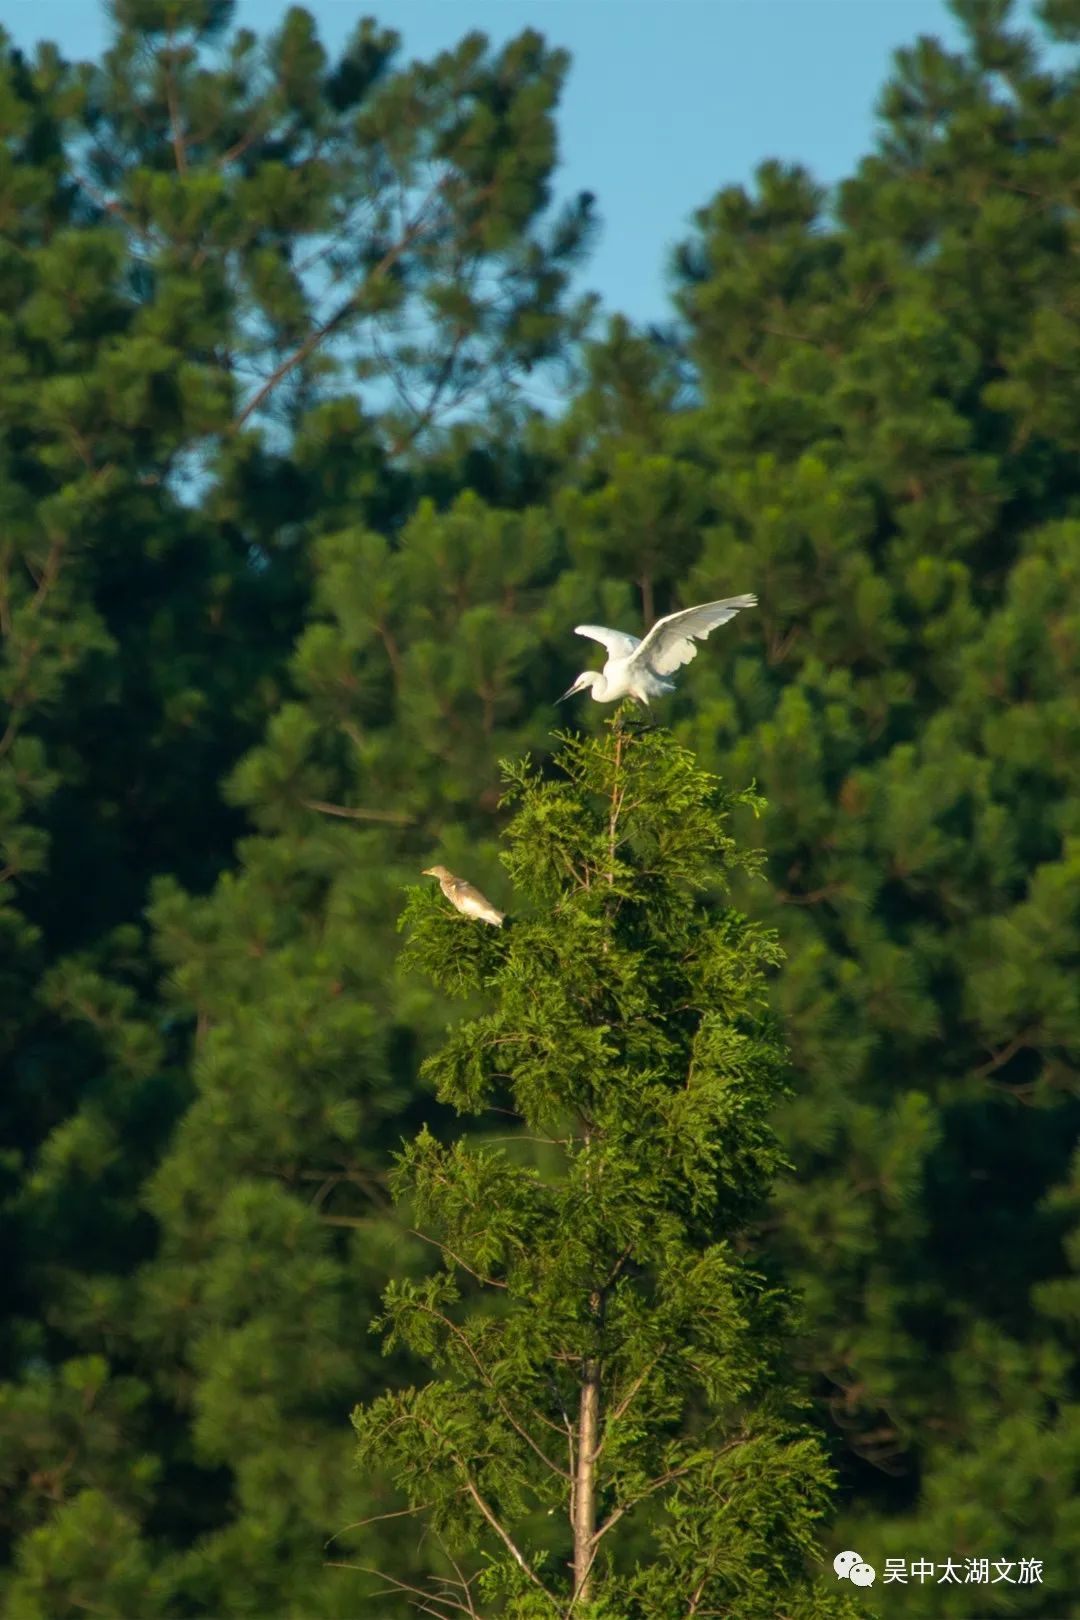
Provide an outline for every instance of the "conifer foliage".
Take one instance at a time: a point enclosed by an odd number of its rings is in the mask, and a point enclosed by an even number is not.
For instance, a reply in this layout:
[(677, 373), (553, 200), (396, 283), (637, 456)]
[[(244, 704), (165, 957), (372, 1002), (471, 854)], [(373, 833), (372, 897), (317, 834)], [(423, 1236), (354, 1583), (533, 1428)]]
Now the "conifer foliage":
[(389, 1578), (440, 1614), (654, 1618), (724, 1612), (732, 1620), (838, 1612), (834, 1593), (814, 1592), (807, 1562), (830, 1482), (820, 1443), (803, 1428), (786, 1384), (782, 1351), (788, 1303), (739, 1253), (737, 1236), (766, 1196), (780, 1153), (767, 1117), (784, 1084), (784, 1053), (767, 1006), (768, 976), (779, 955), (776, 937), (729, 908), (724, 891), (734, 870), (757, 871), (759, 858), (735, 848), (726, 823), (735, 804), (758, 808), (753, 793), (732, 794), (660, 729), (635, 727), (623, 709), (591, 740), (565, 735), (551, 773), (523, 763), (504, 767), (513, 807), (504, 856), (517, 900), (501, 937), (465, 922), (430, 893), (413, 893), (406, 958), (451, 995), (483, 999), (483, 1009), (455, 1025), (424, 1067), (440, 1098), (485, 1128), (451, 1141), (423, 1129), (399, 1157), (394, 1186), (442, 1258), (432, 1275), (391, 1282), (382, 1305), (386, 1340), (431, 1364), (433, 1381), (384, 1395), (353, 1415), (365, 1467), (388, 1467), (412, 1508), (427, 1519), (446, 1560), (427, 1589)]

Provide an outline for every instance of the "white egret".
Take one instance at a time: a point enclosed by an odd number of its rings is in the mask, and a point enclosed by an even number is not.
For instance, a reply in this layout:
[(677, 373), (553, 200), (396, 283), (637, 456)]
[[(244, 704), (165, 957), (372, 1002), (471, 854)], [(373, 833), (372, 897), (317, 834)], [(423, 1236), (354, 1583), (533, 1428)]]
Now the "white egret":
[(463, 879), (455, 876), (442, 865), (436, 865), (431, 868), (425, 869), (423, 875), (430, 875), (437, 878), (443, 893), (453, 906), (466, 917), (476, 920), (482, 920), (493, 926), (502, 927), (505, 918), (478, 889)]
[(676, 690), (674, 682), (666, 678), (697, 655), (696, 641), (706, 639), (712, 630), (733, 618), (741, 610), (758, 605), (754, 594), (745, 594), (681, 610), (658, 620), (642, 640), (625, 632), (589, 624), (577, 625), (574, 632), (604, 644), (609, 655), (602, 671), (584, 670), (558, 702), (589, 688), (594, 700), (605, 704), (629, 696), (647, 707), (650, 699)]

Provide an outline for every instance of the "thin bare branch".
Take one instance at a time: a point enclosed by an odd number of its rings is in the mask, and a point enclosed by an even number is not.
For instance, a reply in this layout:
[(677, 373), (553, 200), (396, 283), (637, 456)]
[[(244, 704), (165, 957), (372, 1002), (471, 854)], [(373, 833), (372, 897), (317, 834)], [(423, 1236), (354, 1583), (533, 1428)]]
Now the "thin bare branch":
[(482, 1496), (472, 1480), (467, 1474), (464, 1463), (460, 1463), (465, 1477), (466, 1487), (477, 1508), (523, 1572), (548, 1600), (557, 1612), (559, 1606), (557, 1600), (540, 1579)]
[(473, 1603), (471, 1588), (473, 1583), (478, 1577), (478, 1572), (470, 1578), (466, 1577), (441, 1536), (437, 1536), (440, 1547), (447, 1560), (452, 1566), (457, 1577), (456, 1585), (461, 1589), (469, 1613), (473, 1620), (480, 1620), (480, 1616)]
[(397, 1510), (393, 1510), (371, 1516), (344, 1526), (328, 1538), (323, 1547), (328, 1548), (332, 1542), (351, 1531), (365, 1527), (369, 1525), (400, 1517), (414, 1516), (428, 1509), (430, 1503), (425, 1503)]
[(408, 1593), (422, 1601), (417, 1605), (421, 1613), (440, 1614), (440, 1608), (435, 1608), (430, 1605), (439, 1605), (444, 1609), (475, 1616), (476, 1610), (451, 1597), (431, 1592), (374, 1567), (329, 1559), (323, 1567), (344, 1569), (364, 1573), (387, 1583), (385, 1591), (372, 1594), (377, 1597), (394, 1593)]
[(504, 1282), (489, 1277), (477, 1271), (461, 1258), (458, 1254), (442, 1241), (411, 1227), (406, 1227), (405, 1230), (422, 1241), (437, 1248), (478, 1281), (484, 1285), (505, 1290), (508, 1285)]
[(415, 818), (405, 812), (348, 807), (324, 801), (305, 798), (300, 801), (303, 807), (327, 815), (354, 820), (404, 825), (411, 824)]
[(593, 1548), (621, 1519), (626, 1513), (660, 1489), (691, 1472), (690, 1464), (666, 1472), (647, 1482), (645, 1486), (613, 1511), (593, 1534)]
[(798, 893), (777, 887), (773, 892), (782, 903), (804, 906), (816, 905), (826, 900), (838, 897), (850, 898), (853, 894), (852, 886), (847, 883), (833, 881), (814, 890), (803, 893)]

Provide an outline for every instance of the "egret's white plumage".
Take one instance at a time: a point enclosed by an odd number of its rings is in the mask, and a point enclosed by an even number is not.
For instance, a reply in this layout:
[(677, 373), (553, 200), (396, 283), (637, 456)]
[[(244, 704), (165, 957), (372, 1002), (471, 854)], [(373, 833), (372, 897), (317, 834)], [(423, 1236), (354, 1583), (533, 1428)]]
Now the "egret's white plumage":
[(706, 639), (713, 629), (729, 621), (741, 610), (758, 605), (754, 594), (745, 594), (682, 610), (658, 620), (643, 639), (601, 626), (585, 624), (575, 627), (575, 633), (597, 641), (607, 649), (608, 657), (602, 671), (584, 670), (559, 701), (588, 688), (595, 702), (613, 702), (628, 696), (647, 706), (650, 699), (675, 690), (675, 683), (666, 678), (697, 655), (697, 641)]

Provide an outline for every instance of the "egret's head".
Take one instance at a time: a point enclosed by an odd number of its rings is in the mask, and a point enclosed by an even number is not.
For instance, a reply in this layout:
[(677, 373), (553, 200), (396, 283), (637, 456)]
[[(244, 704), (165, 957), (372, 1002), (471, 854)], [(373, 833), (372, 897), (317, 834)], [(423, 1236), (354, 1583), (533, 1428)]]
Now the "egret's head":
[(561, 696), (556, 702), (560, 703), (579, 692), (591, 689), (598, 677), (599, 672), (592, 670), (588, 670), (581, 673), (570, 687)]
[(440, 880), (446, 879), (450, 879), (452, 875), (444, 865), (435, 865), (430, 868), (424, 869), (422, 875), (430, 875), (435, 877)]

